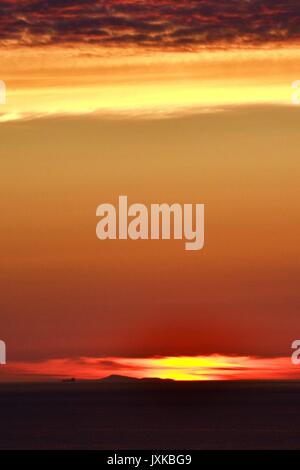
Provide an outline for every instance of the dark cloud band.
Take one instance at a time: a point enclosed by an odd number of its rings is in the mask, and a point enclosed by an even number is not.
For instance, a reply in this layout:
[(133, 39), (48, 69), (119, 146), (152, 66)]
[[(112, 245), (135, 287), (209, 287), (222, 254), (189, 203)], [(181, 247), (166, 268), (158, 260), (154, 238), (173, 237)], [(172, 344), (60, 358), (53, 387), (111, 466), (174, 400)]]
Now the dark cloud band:
[(175, 0), (81, 0), (77, 1), (63, 0), (0, 0), (0, 41), (1, 45), (14, 44), (26, 45), (89, 44), (108, 46), (136, 46), (171, 49), (182, 48), (245, 46), (254, 46), (273, 43), (287, 43), (300, 44), (300, 0)]

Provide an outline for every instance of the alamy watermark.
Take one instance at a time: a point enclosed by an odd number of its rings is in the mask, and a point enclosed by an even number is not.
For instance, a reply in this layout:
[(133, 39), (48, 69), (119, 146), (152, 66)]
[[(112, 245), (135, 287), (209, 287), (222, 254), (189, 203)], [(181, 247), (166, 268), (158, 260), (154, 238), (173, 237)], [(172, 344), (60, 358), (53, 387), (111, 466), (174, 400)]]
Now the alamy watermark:
[(172, 239), (177, 240), (185, 240), (185, 249), (189, 251), (201, 250), (204, 246), (204, 204), (182, 204), (175, 203), (171, 205), (165, 203), (159, 204), (150, 204), (149, 210), (145, 204), (136, 203), (128, 206), (128, 200), (127, 196), (119, 196), (118, 208), (111, 204), (103, 204), (99, 205), (96, 211), (96, 215), (101, 218), (96, 227), (96, 234), (99, 240), (125, 240), (129, 239), (134, 240), (168, 240)]
[(6, 345), (4, 341), (0, 340), (0, 365), (5, 365), (6, 363)]
[(292, 98), (292, 104), (296, 105), (300, 105), (300, 80), (295, 80), (292, 84), (293, 91)]
[(6, 104), (6, 86), (4, 81), (0, 80), (0, 106), (2, 103), (2, 105)]
[(292, 363), (295, 365), (300, 365), (300, 340), (295, 340), (292, 344), (292, 351), (293, 349), (292, 358)]

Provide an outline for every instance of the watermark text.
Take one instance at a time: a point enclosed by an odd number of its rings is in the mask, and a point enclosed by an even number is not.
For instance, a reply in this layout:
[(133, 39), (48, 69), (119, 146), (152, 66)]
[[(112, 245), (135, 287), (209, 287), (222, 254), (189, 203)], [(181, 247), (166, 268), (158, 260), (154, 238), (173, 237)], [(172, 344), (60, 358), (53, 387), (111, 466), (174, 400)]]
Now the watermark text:
[(6, 86), (4, 81), (0, 80), (0, 105), (2, 105), (6, 104)]
[(0, 340), (0, 365), (5, 365), (6, 363), (6, 345), (4, 341)]
[(177, 240), (185, 240), (185, 249), (189, 251), (201, 250), (204, 246), (204, 204), (182, 204), (175, 203), (171, 205), (165, 203), (161, 204), (151, 204), (149, 208), (146, 205), (137, 203), (128, 206), (128, 200), (127, 196), (119, 196), (119, 203), (117, 208), (111, 204), (102, 204), (97, 207), (96, 214), (100, 219), (96, 228), (96, 234), (99, 240), (125, 240), (129, 239), (134, 240), (168, 240), (172, 239)]
[(292, 344), (292, 351), (293, 349), (292, 358), (292, 363), (295, 365), (300, 365), (300, 340), (295, 340)]
[(293, 91), (292, 96), (292, 104), (296, 105), (300, 105), (300, 80), (295, 80), (292, 84)]

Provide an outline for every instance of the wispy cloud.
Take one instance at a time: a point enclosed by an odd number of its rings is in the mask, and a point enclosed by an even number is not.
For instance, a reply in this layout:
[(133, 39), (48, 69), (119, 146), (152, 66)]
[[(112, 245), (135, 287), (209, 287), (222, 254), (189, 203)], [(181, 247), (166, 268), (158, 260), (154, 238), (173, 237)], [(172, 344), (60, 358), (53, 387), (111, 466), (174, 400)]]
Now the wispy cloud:
[(291, 359), (286, 357), (270, 358), (243, 356), (225, 356), (216, 354), (208, 356), (155, 357), (151, 358), (124, 358), (110, 357), (106, 358), (96, 357), (64, 358), (33, 362), (13, 362), (6, 366), (2, 366), (1, 375), (1, 381), (28, 380), (43, 380), (60, 379), (72, 376), (81, 379), (97, 379), (112, 374), (120, 374), (137, 378), (146, 377), (170, 378), (176, 380), (267, 380), (300, 379), (300, 368), (292, 365)]

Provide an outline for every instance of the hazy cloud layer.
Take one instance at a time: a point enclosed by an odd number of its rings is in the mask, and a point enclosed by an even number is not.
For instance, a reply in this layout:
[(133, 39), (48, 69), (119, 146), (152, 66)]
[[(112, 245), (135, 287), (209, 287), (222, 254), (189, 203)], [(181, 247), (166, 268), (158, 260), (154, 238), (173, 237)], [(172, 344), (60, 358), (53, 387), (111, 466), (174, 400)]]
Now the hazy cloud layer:
[(0, 41), (2, 45), (13, 44), (30, 45), (89, 44), (107, 46), (138, 46), (154, 48), (177, 49), (195, 48), (203, 46), (219, 47), (238, 46), (253, 46), (272, 43), (300, 43), (300, 3), (296, 0), (182, 0), (175, 1), (167, 0), (81, 0), (77, 1), (63, 0), (0, 0)]
[(9, 363), (1, 374), (0, 382), (17, 380), (24, 381), (39, 381), (53, 379), (61, 379), (69, 377), (75, 377), (79, 379), (97, 379), (112, 375), (121, 375), (129, 377), (144, 378), (156, 377), (161, 378), (169, 378), (177, 380), (242, 380), (269, 380), (298, 380), (300, 376), (299, 368), (293, 366), (289, 357), (262, 358), (258, 357), (228, 356), (213, 355), (209, 356), (179, 357), (168, 358), (161, 357), (151, 358), (109, 358), (105, 359), (88, 357), (55, 359), (43, 361), (29, 362), (17, 362)]

